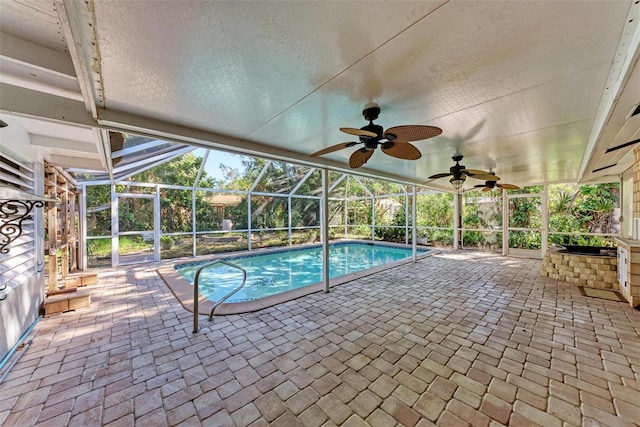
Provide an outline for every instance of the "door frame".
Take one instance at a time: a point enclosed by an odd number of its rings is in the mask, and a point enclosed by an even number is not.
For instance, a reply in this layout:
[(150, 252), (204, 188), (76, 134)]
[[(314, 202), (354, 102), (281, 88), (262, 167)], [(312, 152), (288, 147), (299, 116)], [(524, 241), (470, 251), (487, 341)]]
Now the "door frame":
[[(542, 259), (547, 252), (548, 244), (548, 198), (547, 185), (545, 185), (543, 191), (539, 193), (509, 194), (503, 190), (503, 255), (514, 256), (519, 256)], [(540, 206), (541, 224), (539, 228), (519, 227), (510, 227), (510, 216), (509, 201), (517, 198), (540, 198), (541, 202)], [(531, 231), (540, 233), (541, 246), (540, 250), (509, 248), (509, 234), (513, 231)]]
[[(147, 262), (151, 262), (160, 261), (160, 239), (159, 214), (159, 193), (156, 186), (155, 194), (123, 193), (117, 193), (115, 190), (115, 185), (112, 185), (111, 201), (112, 201), (111, 219), (112, 231), (112, 266), (116, 267), (120, 265), (127, 265), (132, 263), (120, 263), (119, 238), (121, 236), (142, 234), (148, 232), (152, 232), (154, 245), (153, 258), (148, 260), (135, 262), (134, 263)], [(119, 209), (120, 199), (127, 199), (125, 198), (149, 199), (153, 201), (153, 230), (146, 230), (127, 232), (120, 232), (119, 228)]]

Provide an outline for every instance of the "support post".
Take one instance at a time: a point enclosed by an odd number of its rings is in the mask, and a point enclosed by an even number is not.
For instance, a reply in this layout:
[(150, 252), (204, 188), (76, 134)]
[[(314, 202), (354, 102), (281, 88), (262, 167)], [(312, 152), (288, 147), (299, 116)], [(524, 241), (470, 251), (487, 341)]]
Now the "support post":
[[(61, 276), (64, 281), (69, 274), (69, 255), (70, 251), (69, 244), (69, 229), (70, 231), (69, 223), (71, 219), (69, 218), (68, 193), (68, 183), (65, 182), (63, 190), (60, 197), (61, 201), (60, 209), (58, 211), (59, 217), (61, 248)], [(55, 185), (58, 185), (57, 181)]]
[(329, 263), (329, 239), (328, 216), (328, 171), (326, 168), (322, 170), (322, 193), (321, 216), (322, 246), (323, 258), (323, 274), (324, 292), (328, 294), (330, 290)]
[(506, 191), (502, 191), (502, 202), (503, 204), (502, 221), (503, 238), (502, 253), (503, 256), (507, 256), (509, 249), (509, 204), (508, 206), (509, 200)]
[(455, 193), (454, 198), (454, 250), (460, 249), (461, 233), (461, 227), (462, 223), (461, 219), (462, 213), (462, 198), (460, 193)]
[(412, 211), (411, 215), (412, 219), (412, 246), (413, 258), (414, 262), (417, 262), (417, 202), (417, 192), (415, 184), (412, 188)]
[(291, 246), (292, 244), (292, 199), (291, 195), (288, 195), (288, 245)]
[(160, 187), (157, 183), (155, 187), (154, 208), (154, 261), (161, 261), (160, 244), (161, 225), (160, 210)]
[[(196, 231), (196, 192), (195, 187), (192, 190), (192, 256), (195, 257), (197, 256), (197, 251), (196, 242), (197, 236)], [(204, 165), (204, 160), (203, 163)]]

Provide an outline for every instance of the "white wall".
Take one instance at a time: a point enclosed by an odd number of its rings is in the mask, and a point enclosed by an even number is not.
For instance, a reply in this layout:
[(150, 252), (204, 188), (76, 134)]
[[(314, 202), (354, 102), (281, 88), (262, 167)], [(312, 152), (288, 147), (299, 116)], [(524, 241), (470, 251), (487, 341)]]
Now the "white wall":
[[(6, 297), (0, 304), (0, 360), (6, 356), (24, 333), (38, 318), (44, 298), (44, 213), (42, 208), (35, 208), (33, 214), (33, 221), (27, 224), (21, 237), (9, 245), (9, 252), (5, 254), (0, 253), (0, 286), (5, 288), (0, 294), (0, 298)], [(29, 135), (18, 127), (10, 126), (0, 130), (0, 155), (11, 160), (18, 161), (31, 168), (33, 172), (24, 171), (25, 175), (32, 175), (33, 181), (25, 180), (34, 187), (28, 191), (42, 196), (44, 190), (44, 172), (42, 158), (29, 147)]]

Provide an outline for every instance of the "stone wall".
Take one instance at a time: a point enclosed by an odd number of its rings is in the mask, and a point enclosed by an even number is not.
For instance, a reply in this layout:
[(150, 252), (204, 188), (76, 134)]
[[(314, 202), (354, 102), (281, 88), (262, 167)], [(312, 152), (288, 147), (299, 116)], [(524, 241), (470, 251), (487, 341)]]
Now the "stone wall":
[(617, 281), (617, 258), (611, 257), (580, 255), (564, 253), (550, 250), (546, 253), (541, 266), (540, 274), (545, 277), (576, 284), (595, 288), (606, 289), (618, 289)]

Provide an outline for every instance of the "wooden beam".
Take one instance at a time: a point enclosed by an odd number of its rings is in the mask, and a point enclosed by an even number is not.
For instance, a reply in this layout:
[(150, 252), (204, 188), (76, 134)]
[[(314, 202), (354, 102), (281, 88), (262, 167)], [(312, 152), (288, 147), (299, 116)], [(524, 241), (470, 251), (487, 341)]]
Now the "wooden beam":
[[(55, 203), (48, 203), (47, 208), (47, 240), (46, 245), (48, 253), (48, 262), (49, 266), (48, 271), (48, 291), (58, 290), (58, 277), (57, 248), (58, 220), (58, 210)], [(47, 174), (46, 184), (47, 182), (47, 195), (53, 199), (57, 199), (58, 194), (56, 185), (57, 177), (55, 170), (52, 174)]]

